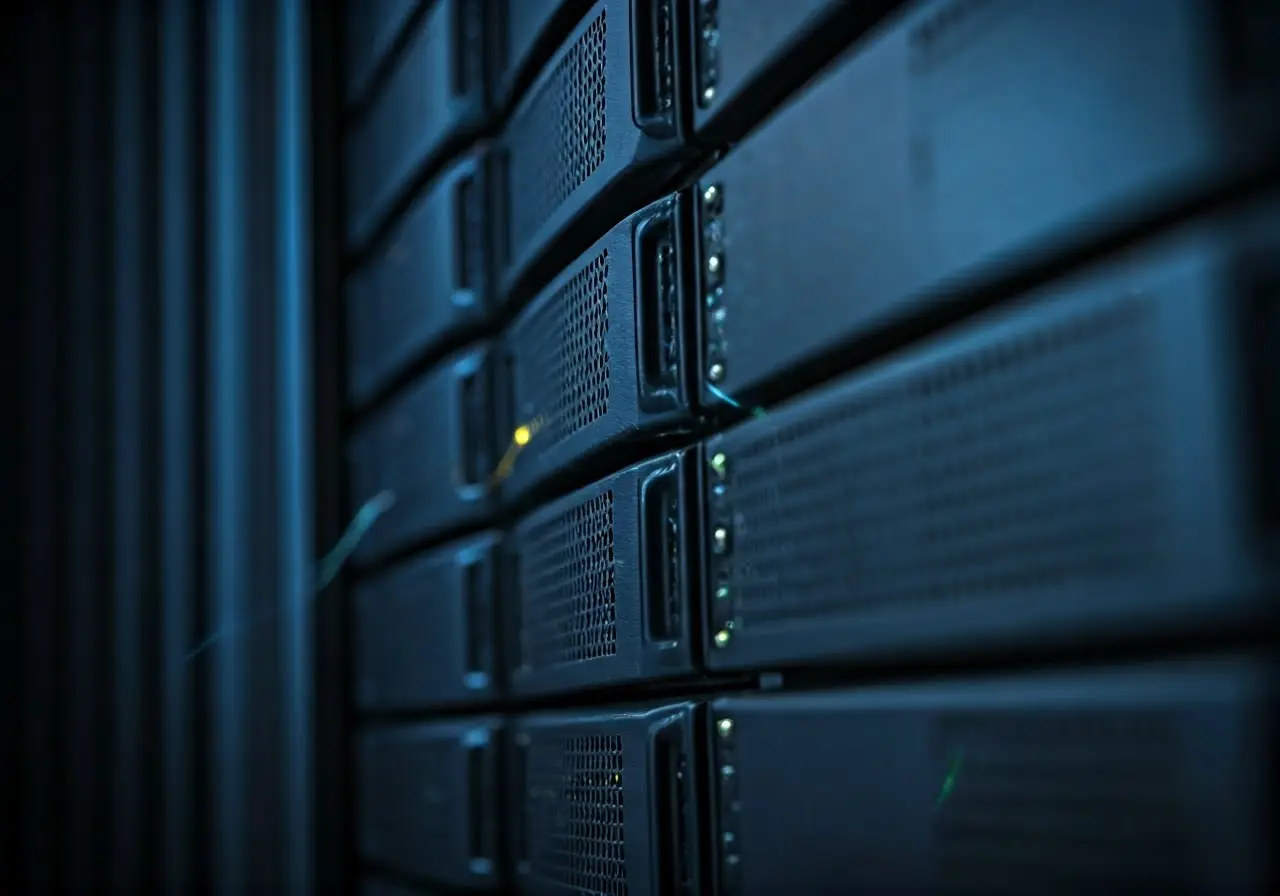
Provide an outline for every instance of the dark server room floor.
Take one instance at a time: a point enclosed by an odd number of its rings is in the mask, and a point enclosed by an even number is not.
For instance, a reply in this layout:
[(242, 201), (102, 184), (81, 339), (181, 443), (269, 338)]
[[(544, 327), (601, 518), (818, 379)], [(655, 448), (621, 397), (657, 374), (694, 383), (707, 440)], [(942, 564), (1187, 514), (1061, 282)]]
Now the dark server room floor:
[(13, 893), (536, 894), (540, 896), (842, 896), (846, 894), (1272, 894), (1280, 891), (1280, 689), (1280, 5), (1273, 0), (353, 0), (330, 4), (285, 0), (50, 0), (9, 11), (10, 262), (11, 463), (21, 590), (4, 637), (15, 747), (4, 778), (0, 889)]

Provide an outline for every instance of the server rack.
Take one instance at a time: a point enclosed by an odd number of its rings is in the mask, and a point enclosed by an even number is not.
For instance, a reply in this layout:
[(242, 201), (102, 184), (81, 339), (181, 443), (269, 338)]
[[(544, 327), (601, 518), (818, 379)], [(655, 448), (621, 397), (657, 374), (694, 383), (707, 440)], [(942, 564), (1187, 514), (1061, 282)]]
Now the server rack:
[[(1280, 573), (1276, 409), (1276, 173), (1274, 10), (1259, 2), (1123, 0), (1103, 6), (988, 1), (754, 4), (739, 0), (509, 0), (484, 4), (483, 123), (418, 146), (346, 274), (349, 509), (387, 490), (398, 500), (363, 538), (352, 573), (350, 700), (356, 882), (363, 892), (664, 893), (884, 890), (1023, 893), (1149, 885), (1190, 892), (1264, 892), (1273, 885), (1274, 639)], [(367, 109), (407, 63), (409, 26), (374, 67)]]

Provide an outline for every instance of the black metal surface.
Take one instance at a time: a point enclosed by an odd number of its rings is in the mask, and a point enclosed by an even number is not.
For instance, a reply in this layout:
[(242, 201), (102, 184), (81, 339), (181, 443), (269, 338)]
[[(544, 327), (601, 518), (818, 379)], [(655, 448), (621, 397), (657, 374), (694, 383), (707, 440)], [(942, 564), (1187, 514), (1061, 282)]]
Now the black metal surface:
[(362, 250), (410, 184), (421, 173), (443, 164), (450, 142), (481, 125), (486, 106), (484, 5), (481, 0), (438, 0), (415, 24), (416, 29), (380, 90), (349, 129), (345, 147), (346, 243), (351, 252)]
[(508, 599), (511, 687), (514, 696), (544, 694), (692, 675), (697, 655), (697, 573), (690, 534), (699, 530), (696, 453), (688, 450), (664, 455), (628, 469), (539, 509), (516, 526), (510, 540), (516, 569)]
[[(497, 245), (502, 293), (518, 302), (553, 277), (558, 270), (622, 217), (659, 195), (667, 181), (689, 160), (682, 148), (681, 107), (677, 66), (661, 64), (653, 54), (637, 52), (637, 24), (672, 0), (636, 0), (634, 15), (631, 0), (599, 0), (584, 16), (543, 70), (505, 126), (500, 139), (502, 177), (498, 180), (505, 230)], [(667, 46), (674, 61), (680, 45), (678, 16), (668, 14)], [(646, 94), (651, 85), (662, 86)]]
[(688, 4), (693, 39), (689, 82), (693, 123), (699, 142), (711, 145), (733, 144), (837, 54), (900, 5), (903, 0), (799, 0), (783, 3), (762, 3), (757, 0), (700, 0)]
[[(709, 284), (704, 367), (720, 364), (717, 387), (735, 397), (778, 383), (789, 368), (958, 296), (968, 284), (1054, 257), (1075, 244), (1111, 234), (1275, 157), (1274, 129), (1258, 110), (1274, 106), (1273, 59), (1257, 54), (1248, 79), (1227, 72), (1222, 59), (1238, 47), (1219, 26), (1224, 8), (1195, 0), (1124, 0), (1111, 4), (1036, 3), (920, 4), (861, 44), (733, 150), (700, 183), (720, 191), (717, 230), (704, 236), (704, 266), (715, 254), (719, 269)], [(715, 407), (722, 399), (704, 389), (703, 400)]]
[(361, 541), (354, 554), (363, 564), (422, 540), (442, 535), (451, 529), (478, 523), (492, 508), (491, 472), (493, 464), (489, 350), (481, 345), (453, 357), (423, 376), (364, 422), (348, 441), (350, 504), (356, 509), (385, 491), (394, 497), (394, 503)]
[(496, 640), (500, 577), (499, 538), (488, 533), (440, 547), (408, 560), (386, 572), (362, 581), (353, 589), (352, 638), (354, 653), (354, 690), (356, 709), (363, 711), (420, 710), (492, 699), (500, 684)]
[(502, 726), (498, 720), (485, 717), (466, 721), (411, 725), (360, 734), (357, 764), (359, 828), (358, 841), (361, 858), (378, 866), (440, 886), (490, 890), (500, 884), (498, 816)]
[(364, 402), (425, 353), (459, 331), (484, 319), (489, 305), (490, 237), (487, 158), (482, 148), (464, 157), (440, 175), (406, 212), (386, 238), (378, 254), (351, 275), (346, 284), (349, 398), (356, 403)]
[(1274, 618), (1278, 570), (1272, 530), (1259, 526), (1251, 498), (1257, 486), (1243, 460), (1250, 434), (1240, 326), (1245, 299), (1237, 290), (1240, 261), (1267, 255), (1280, 237), (1276, 206), (1264, 205), (1183, 231), (998, 311), (707, 440), (710, 604), (711, 667), (726, 668), (819, 661), (837, 656), (881, 658), (1047, 642), (1108, 639), (1177, 630), (1227, 628), (1249, 619)]
[(389, 55), (401, 39), (414, 14), (424, 7), (425, 0), (365, 0), (365, 2), (346, 4), (342, 18), (343, 68), (344, 99), (349, 103), (358, 101), (369, 88), (379, 70), (390, 62)]
[(511, 724), (511, 759), (508, 786), (523, 797), (514, 802), (511, 821), (515, 848), (515, 888), (522, 893), (588, 892), (616, 896), (675, 894), (686, 896), (704, 892), (701, 842), (697, 833), (702, 783), (698, 753), (703, 711), (699, 703), (679, 703), (647, 710), (590, 711), (520, 717)]
[(688, 194), (682, 192), (648, 206), (620, 223), (568, 267), (505, 330), (502, 352), (500, 388), (509, 390), (506, 430), (529, 426), (531, 435), (502, 481), (504, 497), (513, 500), (552, 477), (627, 442), (634, 443), (648, 434), (689, 425), (693, 370), (687, 361), (691, 348), (685, 324), (694, 311), (687, 306), (692, 289), (692, 263), (688, 225)]
[(1275, 702), (1271, 668), (1245, 660), (1134, 667), (721, 700), (711, 708), (710, 742), (715, 773), (714, 830), (717, 892), (733, 896), (765, 896), (790, 891), (836, 896), (861, 888), (876, 892), (993, 893), (1134, 892), (1145, 889), (1201, 894), (1263, 893), (1271, 884), (1268, 867), (1277, 818), (1259, 782), (1273, 780), (1277, 744), (1265, 721)]
[(495, 45), (492, 86), (495, 107), (504, 108), (517, 97), (520, 83), (531, 81), (567, 33), (591, 5), (591, 0), (491, 0)]

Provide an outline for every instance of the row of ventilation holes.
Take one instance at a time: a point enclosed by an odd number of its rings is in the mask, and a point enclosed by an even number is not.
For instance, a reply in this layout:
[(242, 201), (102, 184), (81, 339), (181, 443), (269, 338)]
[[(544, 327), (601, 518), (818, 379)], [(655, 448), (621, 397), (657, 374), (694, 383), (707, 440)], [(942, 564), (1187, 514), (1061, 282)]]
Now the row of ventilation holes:
[(606, 89), (606, 14), (603, 10), (556, 65), (554, 73), (509, 132), (508, 143), (510, 150), (510, 221), (512, 250), (517, 257), (554, 212), (589, 178), (604, 161), (607, 141)]
[[(1050, 586), (1066, 577), (1114, 578), (1147, 567), (1162, 543), (1159, 501), (1161, 467), (1140, 461), (1156, 455), (1150, 441), (1159, 428), (1150, 418), (1152, 371), (1137, 360), (1151, 357), (1149, 303), (1126, 301), (965, 358), (828, 413), (737, 448), (732, 455), (733, 511), (744, 521), (735, 534), (730, 584), (738, 614), (757, 622), (816, 614), (838, 597), (842, 607), (854, 596), (842, 585), (856, 568), (860, 606), (964, 596), (980, 586), (986, 593)], [(1044, 440), (1056, 432), (1055, 445), (1093, 445), (1087, 476), (1064, 479), (1069, 453), (1017, 446), (1032, 437)], [(822, 518), (822, 531), (847, 531), (851, 523), (868, 536), (861, 551), (834, 552), (812, 525)], [(981, 427), (957, 430), (952, 412), (972, 405), (973, 399), (994, 388), (984, 404), (1003, 413), (985, 418)], [(948, 439), (954, 457), (970, 460), (965, 468), (942, 470), (927, 449), (929, 436)], [(849, 470), (844, 487), (833, 493), (825, 470), (834, 453)], [(915, 544), (925, 537), (931, 563), (885, 547), (891, 543)], [(1117, 508), (1107, 520), (1080, 510), (1090, 500)], [(1016, 550), (976, 552), (1000, 538), (1021, 546)], [(1029, 475), (1022, 487), (997, 489), (997, 479), (1016, 482)], [(1020, 439), (1011, 452), (995, 450), (1008, 436)], [(980, 527), (972, 522), (978, 512), (992, 516)], [(1034, 507), (1041, 522), (1024, 519)], [(782, 544), (792, 545), (785, 558), (777, 553)], [(921, 408), (929, 410), (932, 422), (922, 421)], [(925, 506), (904, 503), (912, 495)]]
[(528, 326), (529, 351), (520, 358), (517, 387), (528, 394), (520, 402), (545, 421), (546, 431), (540, 436), (538, 448), (556, 444), (607, 415), (610, 401), (611, 364), (608, 349), (610, 256), (606, 249), (579, 271), (551, 297)]
[(526, 822), (529, 827), (529, 878), (585, 896), (627, 896), (625, 840), (622, 737), (615, 735), (589, 735), (552, 740), (530, 747), (531, 763), (527, 773)]
[[(1176, 884), (1187, 875), (1185, 832), (1177, 813), (1178, 799), (1167, 783), (1177, 777), (1177, 757), (1168, 750), (1174, 734), (1168, 718), (1157, 714), (1066, 712), (1014, 718), (1004, 714), (981, 713), (950, 715), (939, 725), (939, 760), (950, 761), (963, 750), (966, 772), (965, 791), (948, 801), (938, 824), (943, 892), (1050, 892), (1060, 871), (1101, 885), (1119, 878)], [(622, 740), (618, 735), (590, 735), (549, 740), (532, 748), (525, 817), (530, 831), (529, 877), (586, 894), (627, 895)], [(1123, 848), (1110, 849), (1108, 837), (1121, 839)]]
[(534, 526), (522, 534), (522, 559), (520, 571), (521, 631), (521, 656), (526, 669), (542, 669), (613, 656), (617, 651), (617, 619), (614, 550), (613, 491), (608, 491)]

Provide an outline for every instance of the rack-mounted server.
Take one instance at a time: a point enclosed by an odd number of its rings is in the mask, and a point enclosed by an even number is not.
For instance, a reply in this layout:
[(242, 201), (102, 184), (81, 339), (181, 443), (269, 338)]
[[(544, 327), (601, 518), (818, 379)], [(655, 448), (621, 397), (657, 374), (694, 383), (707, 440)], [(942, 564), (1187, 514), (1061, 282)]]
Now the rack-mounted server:
[(484, 533), (432, 549), (358, 582), (352, 590), (351, 637), (353, 648), (353, 702), (359, 712), (402, 712), (493, 701), (500, 692), (501, 678), (497, 641), (501, 567), (500, 535)]
[(452, 356), (416, 380), (361, 422), (347, 444), (350, 504), (357, 509), (384, 494), (393, 501), (363, 536), (353, 554), (358, 562), (367, 563), (422, 540), (447, 534), (451, 529), (475, 525), (495, 508), (492, 365), (489, 348), (483, 343)]
[(1275, 680), (1271, 667), (1245, 658), (1070, 671), (1017, 677), (956, 680), (809, 693), (747, 696), (717, 700), (709, 710), (715, 892), (729, 896), (770, 896), (782, 892), (841, 895), (852, 891), (920, 893), (1170, 892), (1208, 894), (1267, 893), (1275, 883), (1271, 855), (1276, 819), (1268, 788), (1276, 778)]
[(360, 733), (356, 743), (357, 844), (361, 859), (379, 868), (441, 888), (497, 889), (502, 881), (502, 722), (489, 716), (461, 720), (420, 723)]
[(496, 179), (503, 227), (496, 244), (501, 288), (505, 296), (519, 301), (538, 288), (617, 221), (660, 194), (662, 186), (690, 162), (684, 136), (678, 44), (680, 27), (673, 0), (600, 0), (587, 11), (519, 103), (498, 140), (500, 176)]
[[(834, 357), (884, 330), (968, 297), (973, 288), (992, 284), (1119, 234), (1270, 166), (1276, 158), (1280, 67), (1265, 43), (1278, 27), (1275, 4), (1250, 0), (1120, 0), (1108, 3), (940, 1), (915, 4), (883, 24), (732, 150), (701, 179), (705, 318), (702, 366), (718, 389), (742, 401), (760, 388), (777, 394), (790, 370), (816, 358)], [(704, 388), (703, 399), (714, 405), (718, 395)]]
[(521, 893), (590, 892), (652, 896), (691, 896), (708, 891), (702, 870), (705, 851), (701, 837), (702, 747), (705, 709), (698, 703), (684, 702), (643, 710), (620, 709), (538, 714), (515, 719), (510, 723), (511, 749), (509, 784), (513, 794), (511, 827), (514, 849), (514, 889)]
[(492, 302), (489, 289), (490, 247), (487, 156), (482, 147), (468, 154), (439, 175), (396, 224), (375, 254), (347, 278), (345, 292), (348, 352), (348, 399), (358, 405), (374, 396), (423, 355), (485, 320)]
[(1229, 631), (1275, 618), (1280, 571), (1276, 348), (1267, 342), (1280, 318), (1277, 206), (1265, 203), (1192, 225), (979, 317), (711, 438), (705, 444), (710, 667), (725, 669), (891, 658), (898, 662), (1015, 649)]
[(538, 509), (516, 525), (508, 542), (514, 565), (504, 624), (509, 627), (511, 693), (517, 697), (643, 684), (659, 680), (692, 676), (697, 669), (699, 618), (696, 532), (700, 530), (697, 452), (685, 449), (638, 464)]
[(506, 412), (510, 431), (525, 425), (535, 430), (504, 482), (504, 495), (513, 500), (558, 474), (663, 433), (690, 428), (696, 380), (688, 329), (693, 271), (689, 191), (681, 191), (640, 210), (619, 223), (559, 274), (508, 327), (501, 343), (501, 379), (509, 395)]
[(345, 243), (349, 252), (362, 252), (419, 173), (448, 161), (443, 155), (453, 142), (482, 125), (487, 107), (487, 70), (485, 4), (480, 0), (440, 0), (431, 4), (424, 15), (414, 18), (414, 31), (388, 77), (348, 129), (344, 149)]

